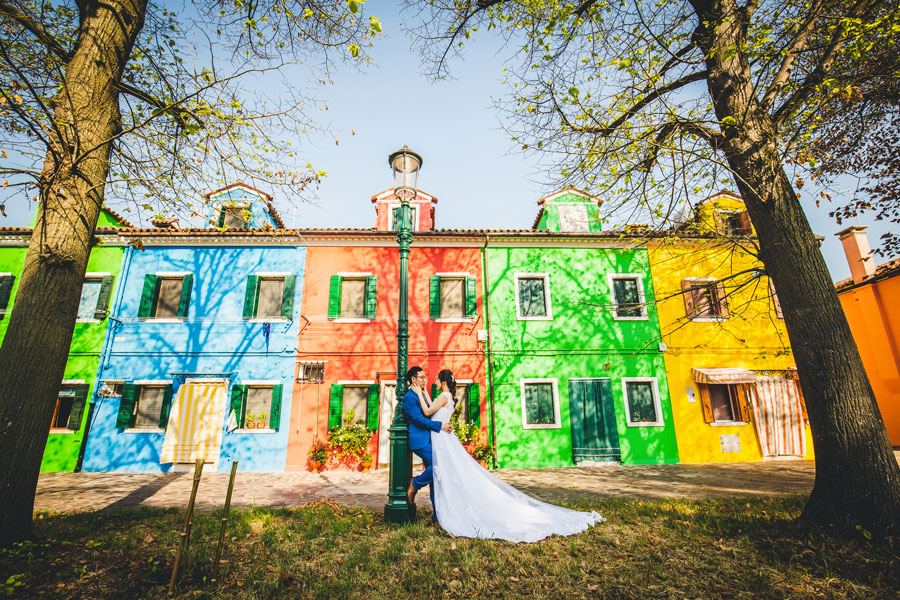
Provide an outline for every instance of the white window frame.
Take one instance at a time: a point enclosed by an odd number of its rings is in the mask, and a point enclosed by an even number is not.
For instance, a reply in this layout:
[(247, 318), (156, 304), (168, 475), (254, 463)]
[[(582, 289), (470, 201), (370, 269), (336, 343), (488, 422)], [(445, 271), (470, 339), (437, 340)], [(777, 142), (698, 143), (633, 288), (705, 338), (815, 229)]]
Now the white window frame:
[[(282, 316), (272, 317), (254, 317), (249, 318), (247, 322), (256, 323), (286, 323), (291, 321), (291, 319)], [(267, 278), (269, 279), (282, 278), (286, 281), (287, 276), (294, 275), (290, 272), (269, 272), (262, 271), (250, 274), (259, 278)]]
[[(272, 388), (274, 391), (274, 386), (283, 384), (281, 380), (248, 380), (239, 382), (239, 385), (245, 385), (249, 387), (266, 388)], [(268, 427), (263, 429), (253, 428), (255, 429), (241, 428), (236, 429), (231, 433), (250, 434), (270, 434), (278, 432), (276, 428)], [(266, 416), (268, 417), (267, 423), (271, 426), (271, 416), (270, 414)]]
[[(692, 317), (688, 315), (689, 319), (694, 322), (707, 322), (714, 323), (727, 321), (728, 317), (717, 315), (710, 317)], [(714, 277), (686, 277), (682, 280), (693, 282), (700, 282), (717, 283), (722, 281)]]
[[(644, 321), (649, 320), (645, 297), (643, 282), (643, 276), (638, 273), (614, 273), (608, 275), (608, 282), (613, 312), (614, 320), (619, 321)], [(642, 315), (635, 317), (621, 317), (617, 315), (618, 307), (616, 299), (614, 284), (615, 280), (619, 280), (636, 279), (637, 284), (640, 307)]]
[[(562, 233), (590, 233), (590, 217), (589, 206), (587, 203), (579, 202), (554, 202), (550, 204), (557, 205), (557, 218), (559, 226), (559, 231)], [(583, 207), (586, 227), (585, 229), (564, 229), (563, 227), (562, 208), (574, 207)]]
[[(342, 278), (341, 283), (341, 292), (343, 297), (343, 281), (345, 278), (358, 279), (362, 278), (365, 279), (374, 274), (370, 272), (339, 272), (335, 274)], [(334, 323), (369, 323), (374, 320), (366, 317), (345, 317), (341, 316), (330, 320)], [(366, 302), (365, 293), (366, 289), (364, 286), (364, 307)]]
[[(136, 428), (123, 429), (123, 434), (164, 434), (167, 430), (164, 428)], [(131, 384), (139, 386), (157, 386), (174, 385), (174, 380), (134, 380)], [(140, 397), (136, 402), (140, 403)], [(173, 404), (175, 399), (173, 394)]]
[[(95, 280), (99, 279), (102, 286), (102, 278), (108, 276), (112, 276), (111, 272), (86, 272), (84, 278), (85, 282), (89, 280)], [(98, 323), (103, 322), (99, 319), (93, 318), (88, 318), (86, 319), (76, 319), (76, 323)], [(4, 275), (3, 273), (0, 273), (0, 277)], [(83, 285), (82, 287), (82, 293), (83, 291)]]
[[(663, 416), (658, 385), (658, 379), (655, 377), (624, 377), (621, 379), (622, 385), (623, 401), (623, 405), (626, 418), (626, 423), (628, 427), (665, 427)], [(651, 389), (653, 396), (654, 405), (658, 419), (656, 422), (632, 422), (629, 408), (627, 392), (627, 383), (651, 383)]]
[[(524, 321), (548, 321), (553, 319), (550, 286), (549, 273), (530, 273), (516, 272), (514, 275), (514, 297), (517, 320)], [(544, 279), (545, 300), (547, 311), (547, 315), (534, 317), (522, 316), (520, 311), (519, 292), (518, 281), (525, 278), (540, 278)]]
[[(476, 315), (470, 316), (465, 315), (457, 317), (437, 317), (431, 320), (437, 323), (466, 323), (473, 322), (479, 318), (476, 312)], [(441, 278), (442, 279), (463, 279), (463, 292), (465, 297), (466, 289), (466, 278), (475, 276), (467, 272), (441, 272), (433, 274)]]
[[(2, 309), (0, 309), (0, 315), (4, 315), (7, 314), (11, 311), (11, 306), (7, 306), (6, 308)], [(14, 276), (13, 275), (13, 273), (9, 272), (0, 272), (0, 277)], [(13, 299), (11, 295), (10, 299), (10, 303), (12, 303)]]
[[(253, 217), (252, 204), (249, 200), (236, 201), (230, 200), (226, 200), (219, 203), (217, 212), (221, 213), (227, 208), (239, 208), (243, 211), (246, 210), (250, 212), (250, 219), (245, 221), (246, 226), (244, 229), (250, 229), (250, 223)], [(218, 214), (216, 222), (218, 224)], [(232, 229), (230, 230), (234, 231), (237, 229)]]
[[(159, 323), (183, 323), (187, 321), (188, 317), (171, 317), (157, 318), (155, 315), (142, 320), (146, 322)], [(187, 271), (171, 271), (173, 272), (164, 271), (152, 273), (155, 277), (170, 278), (174, 278), (179, 277), (183, 278), (188, 275), (193, 275), (193, 272)]]
[[(420, 231), (419, 224), (419, 206), (410, 203), (410, 208), (413, 212), (413, 216), (411, 222), (411, 231), (417, 232)], [(389, 231), (398, 231), (398, 229), (394, 229), (393, 214), (394, 209), (401, 207), (401, 203), (388, 203), (388, 209)]]
[[(553, 429), (561, 429), (561, 424), (560, 407), (557, 378), (525, 378), (520, 380), (520, 395), (522, 418), (522, 425), (524, 430)], [(554, 416), (555, 422), (551, 424), (531, 424), (527, 423), (527, 414), (525, 396), (525, 386), (531, 383), (551, 383), (554, 406)]]

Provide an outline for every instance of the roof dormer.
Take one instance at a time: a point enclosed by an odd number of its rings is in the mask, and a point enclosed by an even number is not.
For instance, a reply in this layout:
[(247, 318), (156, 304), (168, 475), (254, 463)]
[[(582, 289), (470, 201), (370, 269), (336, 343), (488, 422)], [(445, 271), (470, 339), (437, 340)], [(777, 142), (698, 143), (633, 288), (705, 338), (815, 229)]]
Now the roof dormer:
[[(375, 229), (381, 231), (396, 231), (399, 218), (400, 201), (395, 197), (393, 189), (388, 189), (371, 197), (371, 201), (375, 204), (376, 216)], [(417, 189), (415, 198), (409, 202), (412, 209), (412, 232), (432, 231), (435, 229), (435, 206), (438, 199)]]
[(752, 225), (744, 203), (741, 197), (731, 192), (725, 191), (720, 191), (702, 200), (694, 206), (694, 223), (701, 231), (709, 233), (713, 232), (719, 235), (730, 237), (748, 236), (754, 234)]
[(243, 229), (283, 229), (284, 225), (272, 204), (273, 196), (238, 181), (235, 183), (205, 195), (209, 209), (209, 217), (204, 227), (210, 228)]
[(598, 232), (602, 230), (602, 224), (599, 217), (599, 208), (602, 203), (600, 199), (575, 188), (570, 187), (541, 198), (538, 203), (541, 207), (532, 229), (557, 232)]

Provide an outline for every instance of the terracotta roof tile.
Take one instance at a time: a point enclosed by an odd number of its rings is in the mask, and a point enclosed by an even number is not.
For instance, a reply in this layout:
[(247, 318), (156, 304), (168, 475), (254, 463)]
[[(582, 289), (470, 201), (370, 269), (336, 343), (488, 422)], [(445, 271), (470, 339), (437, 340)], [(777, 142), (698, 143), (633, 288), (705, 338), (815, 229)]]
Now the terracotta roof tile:
[[(882, 279), (894, 276), (900, 272), (900, 257), (899, 257), (877, 266), (874, 274), (865, 278), (859, 285), (864, 285)], [(836, 290), (840, 291), (847, 288), (856, 287), (851, 277), (847, 278), (834, 283)]]

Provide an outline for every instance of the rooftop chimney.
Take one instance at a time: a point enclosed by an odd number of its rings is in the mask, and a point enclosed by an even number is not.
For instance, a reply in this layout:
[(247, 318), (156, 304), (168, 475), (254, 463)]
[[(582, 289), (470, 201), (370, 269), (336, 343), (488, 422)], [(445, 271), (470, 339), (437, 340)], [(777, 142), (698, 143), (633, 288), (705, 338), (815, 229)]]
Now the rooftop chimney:
[(874, 275), (876, 266), (865, 231), (868, 227), (862, 226), (852, 226), (837, 233), (841, 240), (854, 284), (860, 284), (868, 277)]

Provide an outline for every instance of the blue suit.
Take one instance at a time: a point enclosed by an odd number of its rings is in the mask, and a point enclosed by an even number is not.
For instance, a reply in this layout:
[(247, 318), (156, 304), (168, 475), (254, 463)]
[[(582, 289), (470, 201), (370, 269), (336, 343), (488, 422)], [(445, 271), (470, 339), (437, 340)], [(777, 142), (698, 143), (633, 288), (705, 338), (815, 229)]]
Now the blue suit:
[(432, 506), (435, 507), (434, 492), (432, 484), (433, 479), (431, 431), (440, 431), (442, 424), (438, 421), (431, 420), (425, 416), (421, 408), (418, 397), (412, 390), (408, 390), (403, 398), (402, 408), (408, 423), (408, 432), (410, 449), (422, 459), (425, 469), (421, 474), (413, 478), (413, 485), (417, 490), (429, 485)]

